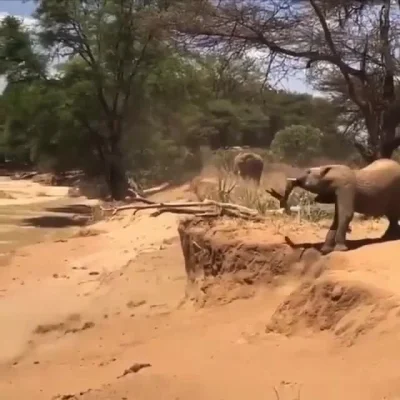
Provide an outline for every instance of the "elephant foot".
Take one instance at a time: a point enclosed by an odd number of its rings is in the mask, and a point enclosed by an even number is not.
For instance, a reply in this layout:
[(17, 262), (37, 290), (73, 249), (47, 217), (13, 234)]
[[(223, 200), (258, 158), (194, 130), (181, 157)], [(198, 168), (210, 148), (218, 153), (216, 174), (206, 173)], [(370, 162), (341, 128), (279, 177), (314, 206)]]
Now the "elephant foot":
[(323, 255), (325, 255), (333, 251), (334, 250), (334, 246), (324, 244), (321, 249), (322, 250), (320, 250)]
[(331, 245), (326, 245), (324, 244), (321, 249), (321, 253), (324, 255), (328, 254), (334, 251), (343, 252), (348, 250), (348, 247), (344, 244), (337, 244), (333, 246)]
[(344, 244), (336, 244), (334, 248), (334, 251), (343, 252), (348, 250), (348, 247)]
[(397, 218), (388, 218), (389, 222), (388, 228), (387, 229), (384, 234), (383, 233), (382, 239), (387, 240), (399, 239), (400, 237), (400, 226), (399, 226)]

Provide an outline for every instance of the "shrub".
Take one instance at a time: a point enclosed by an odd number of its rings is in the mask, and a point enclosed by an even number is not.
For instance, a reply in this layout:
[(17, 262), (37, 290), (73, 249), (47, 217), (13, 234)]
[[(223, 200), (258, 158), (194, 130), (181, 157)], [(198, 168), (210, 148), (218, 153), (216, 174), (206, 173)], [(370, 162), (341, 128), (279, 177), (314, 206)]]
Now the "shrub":
[(271, 150), (282, 159), (299, 165), (306, 164), (313, 158), (320, 157), (322, 153), (323, 155), (322, 146), (323, 133), (317, 128), (311, 126), (293, 125), (278, 131), (274, 139), (271, 144)]

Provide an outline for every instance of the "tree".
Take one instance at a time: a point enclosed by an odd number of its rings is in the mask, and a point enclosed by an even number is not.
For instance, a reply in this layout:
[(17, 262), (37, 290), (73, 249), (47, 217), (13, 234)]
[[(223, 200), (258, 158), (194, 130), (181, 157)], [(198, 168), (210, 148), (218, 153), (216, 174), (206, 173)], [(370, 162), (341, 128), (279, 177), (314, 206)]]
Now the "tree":
[(199, 65), (202, 69), (202, 75), (198, 69), (197, 75), (201, 76), (204, 86), (209, 89), (205, 100), (201, 107), (201, 113), (197, 122), (199, 126), (198, 140), (203, 144), (208, 144), (212, 149), (216, 149), (235, 145), (266, 146), (270, 144), (268, 132), (270, 126), (269, 117), (263, 108), (263, 100), (261, 94), (264, 89), (262, 76), (253, 59), (244, 57), (239, 60), (222, 56), (213, 57), (206, 56)]
[(87, 100), (95, 102), (98, 112), (96, 117), (91, 113), (82, 113), (81, 120), (92, 136), (105, 167), (107, 180), (113, 199), (122, 199), (127, 195), (128, 186), (121, 144), (123, 138), (127, 131), (127, 123), (135, 105), (135, 85), (138, 81), (146, 79), (148, 73), (153, 67), (157, 55), (162, 54), (165, 43), (158, 39), (158, 22), (154, 15), (153, 2), (147, 2), (145, 6), (135, 0), (71, 0), (67, 1), (51, 0), (39, 0), (36, 14), (44, 31), (41, 36), (43, 44), (48, 48), (54, 49), (62, 56), (71, 58), (78, 57), (85, 65), (86, 84), (90, 94), (86, 96)]
[[(38, 126), (43, 122), (46, 127), (52, 123), (46, 119), (50, 114), (37, 113), (40, 109), (39, 102), (43, 107), (42, 94), (36, 96), (43, 88), (42, 84), (47, 80), (47, 57), (34, 50), (35, 44), (31, 32), (23, 25), (21, 21), (11, 16), (7, 16), (0, 22), (0, 73), (6, 80), (6, 85), (1, 97), (1, 111), (0, 115), (1, 137), (1, 146), (3, 151), (7, 153), (11, 151), (16, 159), (24, 162), (28, 161), (33, 152), (37, 153), (38, 143), (41, 142), (38, 135), (44, 136), (49, 130), (42, 131), (36, 136)], [(37, 119), (44, 116), (41, 122)], [(52, 100), (47, 104), (53, 105)]]
[(6, 16), (0, 23), (0, 75), (5, 76), (8, 83), (10, 84), (18, 82), (31, 82), (38, 79), (46, 79), (47, 59), (45, 55), (41, 54), (34, 50), (34, 45), (31, 33), (23, 26), (21, 21), (12, 16)]
[(69, 168), (82, 168), (86, 170), (94, 165), (96, 160), (93, 153), (93, 148), (87, 134), (80, 125), (67, 105), (71, 98), (59, 80), (47, 80), (29, 83), (23, 82), (8, 85), (7, 90), (1, 97), (5, 112), (2, 134), (1, 138), (3, 149), (17, 161), (28, 162), (46, 171), (62, 171)]
[[(217, 57), (176, 48), (168, 35), (160, 38), (165, 21), (158, 17), (165, 15), (154, 4), (147, 2), (144, 7), (132, 0), (92, 0), (63, 2), (52, 0), (40, 0), (38, 11), (42, 42), (46, 50), (37, 46), (37, 31), (32, 32), (17, 24), (19, 30), (5, 29), (0, 38), (3, 54), (7, 54), (0, 64), (8, 80), (7, 88), (0, 97), (0, 146), (17, 159), (30, 159), (37, 167), (60, 171), (70, 168), (78, 168), (90, 173), (104, 173), (113, 197), (122, 198), (127, 186), (127, 175), (133, 176), (148, 184), (175, 177), (201, 166), (202, 145), (218, 148), (237, 144), (268, 148), (277, 131), (291, 125), (311, 125), (324, 131), (324, 140), (334, 136), (337, 115), (335, 106), (326, 100), (269, 89), (258, 61), (251, 57), (221, 54)], [(58, 65), (49, 64), (55, 50), (65, 57)]]
[(176, 22), (180, 31), (195, 37), (202, 48), (218, 45), (218, 51), (223, 47), (231, 52), (240, 48), (264, 51), (266, 65), (291, 65), (295, 62), (304, 62), (304, 66), (309, 69), (312, 81), (332, 94), (346, 117), (343, 122), (342, 131), (360, 152), (366, 161), (370, 161), (382, 157), (389, 157), (400, 144), (400, 136), (396, 136), (396, 129), (400, 122), (399, 88), (395, 80), (400, 70), (395, 55), (400, 50), (396, 37), (399, 26), (397, 1), (387, 0), (376, 2), (313, 0), (278, 2), (271, 0), (255, 2), (239, 2), (232, 0), (220, 0), (217, 5), (207, 0), (195, 0), (189, 3), (178, 2), (177, 8), (186, 10), (188, 24), (181, 20)]

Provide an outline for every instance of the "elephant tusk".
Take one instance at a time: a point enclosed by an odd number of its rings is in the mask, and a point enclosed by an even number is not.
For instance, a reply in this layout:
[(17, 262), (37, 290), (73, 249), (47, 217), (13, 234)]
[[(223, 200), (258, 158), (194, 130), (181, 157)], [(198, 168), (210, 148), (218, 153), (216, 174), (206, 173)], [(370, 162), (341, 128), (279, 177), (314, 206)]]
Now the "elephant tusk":
[(286, 180), (288, 181), (295, 182), (297, 181), (297, 178), (287, 178)]

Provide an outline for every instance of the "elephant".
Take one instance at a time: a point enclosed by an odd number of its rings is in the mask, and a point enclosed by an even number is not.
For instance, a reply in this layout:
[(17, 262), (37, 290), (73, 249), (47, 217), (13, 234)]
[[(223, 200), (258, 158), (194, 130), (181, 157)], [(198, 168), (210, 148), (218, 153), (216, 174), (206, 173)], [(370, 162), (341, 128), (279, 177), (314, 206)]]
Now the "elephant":
[(254, 180), (256, 184), (260, 183), (262, 172), (263, 172), (264, 164), (262, 157), (254, 153), (247, 152), (243, 153), (239, 153), (235, 158), (234, 161), (234, 173), (240, 176), (244, 179)]
[(288, 185), (287, 192), (297, 186), (317, 195), (315, 201), (319, 203), (335, 204), (335, 211), (334, 218), (321, 250), (324, 255), (332, 251), (348, 251), (346, 244), (346, 233), (353, 218), (354, 212), (373, 217), (379, 217), (386, 216), (389, 222), (388, 227), (382, 238), (388, 239), (400, 237), (400, 229), (398, 223), (400, 216), (400, 164), (390, 159), (378, 159), (362, 169), (354, 170), (345, 165), (327, 165), (308, 169), (295, 178), (288, 178)]

